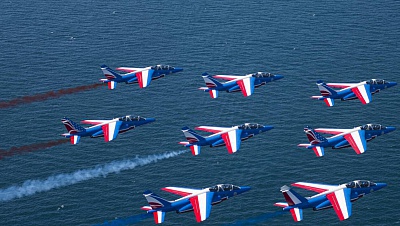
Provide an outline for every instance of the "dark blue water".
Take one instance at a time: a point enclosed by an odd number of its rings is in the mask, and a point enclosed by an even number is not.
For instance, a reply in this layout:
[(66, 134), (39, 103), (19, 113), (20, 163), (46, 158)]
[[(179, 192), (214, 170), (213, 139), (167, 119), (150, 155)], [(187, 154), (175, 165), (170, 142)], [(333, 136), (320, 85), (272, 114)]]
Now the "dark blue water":
[[(62, 144), (46, 149), (13, 155), (0, 160), (0, 188), (3, 195), (0, 202), (0, 221), (2, 225), (86, 225), (99, 224), (119, 218), (126, 223), (136, 223), (135, 216), (145, 213), (139, 208), (147, 203), (141, 193), (148, 188), (171, 200), (178, 197), (158, 190), (166, 186), (206, 187), (221, 183), (252, 186), (252, 191), (213, 207), (211, 215), (204, 225), (240, 224), (256, 223), (272, 225), (295, 225), (289, 214), (278, 214), (273, 204), (284, 199), (279, 190), (282, 185), (300, 181), (337, 184), (359, 179), (388, 183), (388, 187), (353, 203), (353, 215), (342, 225), (394, 225), (400, 222), (397, 209), (399, 204), (400, 136), (398, 130), (368, 143), (368, 152), (357, 156), (352, 149), (327, 150), (324, 158), (316, 158), (313, 152), (296, 146), (307, 141), (302, 129), (307, 125), (314, 127), (349, 128), (368, 123), (376, 123), (399, 127), (399, 88), (395, 87), (373, 96), (373, 102), (364, 106), (359, 101), (337, 102), (335, 107), (328, 108), (320, 101), (309, 99), (311, 95), (319, 95), (315, 82), (320, 79), (329, 82), (354, 82), (377, 78), (400, 82), (400, 56), (400, 2), (387, 0), (376, 2), (352, 1), (178, 1), (82, 1), (78, 4), (74, 1), (9, 1), (0, 3), (0, 74), (1, 78), (0, 101), (7, 101), (24, 96), (96, 83), (102, 76), (100, 65), (142, 67), (158, 64), (167, 64), (184, 68), (183, 72), (153, 82), (148, 88), (141, 90), (135, 85), (119, 84), (116, 91), (101, 87), (52, 99), (0, 109), (1, 150), (60, 139), (65, 130), (59, 119), (66, 116), (76, 121), (87, 119), (107, 119), (130, 114), (156, 118), (156, 122), (118, 136), (117, 140), (106, 144), (100, 139), (82, 138), (79, 145)], [(225, 148), (203, 148), (201, 156), (194, 157), (177, 143), (185, 139), (179, 128), (186, 126), (193, 127), (201, 125), (229, 126), (250, 122), (273, 125), (275, 129), (243, 142), (238, 153), (229, 156)], [(256, 89), (253, 96), (245, 98), (239, 93), (221, 93), (219, 98), (214, 100), (197, 88), (204, 85), (200, 75), (206, 71), (212, 74), (243, 74), (262, 71), (285, 75), (284, 79)], [(318, 211), (304, 210), (304, 225), (335, 224), (339, 222), (334, 210)], [(167, 213), (165, 225), (192, 225), (196, 222), (192, 213), (183, 214)], [(153, 225), (153, 219), (144, 219), (141, 224)], [(309, 195), (307, 191), (298, 190), (300, 194)]]

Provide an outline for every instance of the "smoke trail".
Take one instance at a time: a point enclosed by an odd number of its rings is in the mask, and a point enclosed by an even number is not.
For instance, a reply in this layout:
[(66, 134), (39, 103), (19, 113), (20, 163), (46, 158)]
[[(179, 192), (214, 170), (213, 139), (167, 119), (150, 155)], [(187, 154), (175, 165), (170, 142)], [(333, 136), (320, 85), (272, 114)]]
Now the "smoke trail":
[(16, 106), (22, 104), (26, 104), (39, 101), (43, 101), (52, 98), (58, 98), (64, 95), (71, 94), (83, 91), (94, 89), (98, 87), (105, 85), (101, 83), (97, 83), (95, 84), (87, 85), (71, 88), (63, 89), (55, 91), (51, 91), (44, 93), (37, 94), (29, 96), (25, 96), (17, 98), (12, 100), (0, 102), (0, 109), (3, 108), (7, 108)]
[(7, 156), (12, 156), (17, 154), (21, 154), (34, 151), (46, 149), (51, 147), (66, 143), (70, 142), (69, 141), (68, 139), (60, 139), (58, 140), (48, 141), (43, 143), (39, 143), (33, 144), (17, 147), (12, 147), (8, 150), (0, 150), (0, 159)]
[(142, 214), (128, 217), (124, 218), (118, 219), (108, 222), (107, 221), (102, 224), (94, 225), (97, 226), (123, 226), (132, 224), (137, 223), (145, 219), (149, 218), (153, 216), (153, 215), (151, 212), (150, 214), (146, 213), (147, 214)]
[(124, 170), (134, 169), (138, 166), (143, 166), (155, 162), (159, 160), (170, 158), (187, 152), (187, 150), (179, 151), (169, 152), (161, 154), (155, 155), (150, 155), (144, 158), (140, 158), (138, 157), (131, 159), (119, 161), (114, 161), (110, 163), (102, 165), (98, 165), (91, 169), (78, 170), (78, 171), (68, 174), (62, 174), (51, 176), (44, 180), (28, 180), (24, 182), (21, 186), (12, 186), (5, 189), (0, 189), (0, 201), (9, 201), (13, 199), (31, 195), (40, 192), (48, 191), (52, 189), (66, 186), (74, 184), (94, 178), (102, 176), (105, 177), (111, 173), (117, 173)]
[(278, 211), (271, 213), (267, 213), (257, 217), (246, 219), (248, 220), (242, 220), (234, 223), (228, 225), (246, 225), (262, 223), (272, 218), (279, 216), (283, 214), (287, 213), (289, 212), (285, 211), (281, 210), (282, 211)]

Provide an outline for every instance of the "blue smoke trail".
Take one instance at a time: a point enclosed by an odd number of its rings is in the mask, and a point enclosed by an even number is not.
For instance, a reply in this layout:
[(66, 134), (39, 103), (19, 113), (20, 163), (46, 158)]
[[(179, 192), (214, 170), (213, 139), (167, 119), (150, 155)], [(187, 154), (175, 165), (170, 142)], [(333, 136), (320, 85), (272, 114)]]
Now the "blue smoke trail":
[(257, 217), (247, 219), (247, 220), (236, 221), (235, 223), (229, 224), (230, 225), (245, 225), (256, 224), (264, 222), (272, 218), (279, 216), (283, 214), (287, 213), (289, 212), (285, 211), (281, 210), (282, 211), (278, 211), (271, 213), (267, 213)]
[(68, 174), (62, 174), (51, 176), (44, 180), (28, 180), (24, 182), (21, 186), (12, 186), (5, 189), (0, 189), (0, 201), (9, 201), (13, 199), (31, 195), (41, 192), (48, 191), (52, 189), (66, 186), (71, 185), (94, 178), (102, 176), (105, 177), (111, 173), (118, 173), (121, 171), (133, 169), (139, 166), (143, 166), (152, 163), (159, 161), (157, 160), (167, 159), (187, 152), (187, 150), (179, 151), (169, 152), (161, 154), (155, 155), (150, 155), (144, 158), (135, 157), (135, 158), (126, 160), (118, 161), (114, 161), (110, 163), (102, 165), (98, 165), (93, 168), (89, 169), (79, 170), (75, 172)]
[(153, 214), (149, 213), (151, 214), (145, 213), (147, 214), (142, 214), (128, 217), (114, 220), (109, 222), (105, 222), (102, 224), (98, 224), (93, 226), (123, 226), (132, 224), (140, 222), (141, 220), (149, 218), (153, 216)]

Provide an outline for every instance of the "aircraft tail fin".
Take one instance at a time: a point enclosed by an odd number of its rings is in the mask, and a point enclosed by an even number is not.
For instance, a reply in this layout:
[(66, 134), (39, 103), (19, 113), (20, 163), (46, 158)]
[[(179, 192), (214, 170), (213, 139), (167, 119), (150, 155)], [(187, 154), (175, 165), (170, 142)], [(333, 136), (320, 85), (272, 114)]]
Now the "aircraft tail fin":
[(188, 127), (184, 127), (183, 126), (182, 131), (184, 134), (186, 138), (189, 142), (189, 144), (190, 144), (200, 141), (205, 140), (205, 138), (198, 134), (194, 131)]
[(162, 198), (156, 194), (149, 190), (148, 190), (143, 193), (143, 194), (146, 199), (148, 202), (152, 210), (155, 210), (163, 207), (167, 207), (171, 206), (171, 202), (168, 201)]
[[(289, 187), (285, 185), (281, 187), (281, 191), (284, 196), (288, 206), (292, 206), (297, 205), (301, 203), (308, 202), (308, 200), (299, 194)], [(291, 214), (295, 222), (296, 221), (297, 222), (302, 220), (303, 218), (303, 212), (301, 208), (295, 207), (290, 209)]]
[(337, 92), (328, 86), (321, 80), (318, 80), (320, 81), (316, 81), (318, 82), (316, 83), (320, 91), (321, 95), (325, 97), (326, 96), (328, 96), (335, 95)]
[(65, 117), (61, 119), (62, 122), (66, 128), (69, 134), (75, 134), (79, 132), (84, 132), (87, 130), (80, 125)]
[(103, 72), (103, 73), (108, 80), (112, 80), (116, 78), (121, 78), (122, 76), (107, 66), (102, 64), (101, 69)]
[(313, 145), (325, 142), (327, 139), (319, 133), (315, 131), (315, 130), (308, 126), (304, 128), (304, 132), (306, 133), (307, 137), (309, 140), (311, 145)]
[(202, 76), (205, 82), (207, 87), (211, 89), (214, 88), (223, 86), (222, 83), (221, 83), (217, 80), (211, 76), (207, 73), (206, 72), (202, 74)]

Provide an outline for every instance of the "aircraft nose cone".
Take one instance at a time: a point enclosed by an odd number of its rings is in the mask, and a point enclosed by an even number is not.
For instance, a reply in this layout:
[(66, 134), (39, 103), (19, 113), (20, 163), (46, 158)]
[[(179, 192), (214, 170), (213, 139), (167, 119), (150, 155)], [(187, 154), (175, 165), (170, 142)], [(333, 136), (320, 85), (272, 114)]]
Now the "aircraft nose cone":
[(274, 75), (274, 80), (278, 80), (284, 78), (284, 76), (282, 75)]
[(146, 122), (149, 123), (156, 121), (155, 120), (155, 118), (146, 118)]
[(251, 187), (247, 186), (244, 186), (240, 187), (240, 193), (243, 193), (248, 191), (251, 190)]
[(385, 183), (376, 183), (376, 188), (373, 190), (378, 190), (383, 188), (387, 186), (387, 184)]
[(175, 68), (173, 71), (174, 73), (179, 72), (184, 70), (181, 68)]
[(390, 127), (386, 127), (386, 131), (388, 131), (386, 133), (392, 132), (396, 130), (396, 128), (395, 127), (389, 126)]
[(397, 85), (397, 82), (389, 82), (389, 86), (387, 87), (391, 87)]
[(268, 131), (274, 128), (273, 126), (264, 126), (262, 130), (264, 131), (262, 132), (267, 131)]

